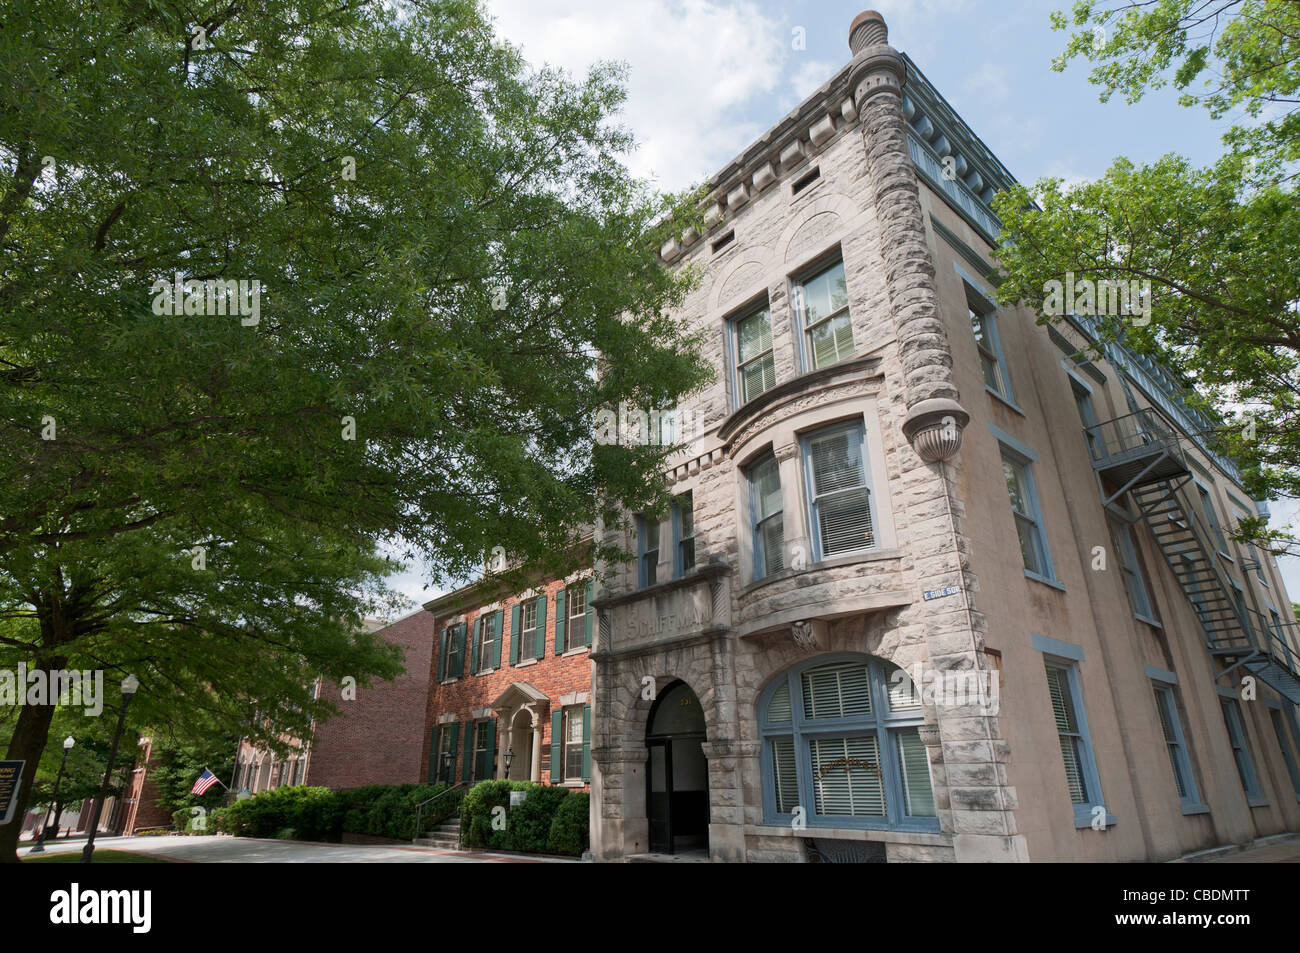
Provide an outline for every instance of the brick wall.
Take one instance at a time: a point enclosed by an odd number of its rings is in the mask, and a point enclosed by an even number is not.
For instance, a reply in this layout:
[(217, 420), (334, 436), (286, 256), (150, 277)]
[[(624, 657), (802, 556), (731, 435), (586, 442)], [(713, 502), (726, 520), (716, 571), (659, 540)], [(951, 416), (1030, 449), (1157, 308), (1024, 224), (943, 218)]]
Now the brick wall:
[[(420, 778), (428, 779), (430, 746), (433, 734), (443, 716), (455, 715), (458, 735), (456, 764), (452, 775), (457, 781), (462, 778), (466, 755), (465, 724), (473, 719), (473, 712), (488, 708), (513, 683), (526, 683), (544, 694), (550, 701), (550, 707), (544, 712), (541, 760), (541, 782), (551, 783), (550, 758), (552, 735), (551, 713), (559, 709), (563, 696), (590, 693), (591, 665), (587, 648), (582, 647), (583, 632), (569, 633), (566, 641), (569, 646), (579, 646), (556, 656), (556, 593), (567, 586), (559, 580), (538, 587), (523, 598), (513, 595), (497, 601), (454, 612), (442, 612), (436, 619), (436, 644), (440, 651), (442, 632), (452, 623), (463, 622), (467, 625), (465, 674), (454, 680), (439, 683), (437, 660), (429, 678), (428, 707), (421, 754)], [(513, 667), (510, 663), (511, 622), (513, 606), (532, 601), (544, 591), (546, 597), (546, 621), (542, 656), (535, 662), (522, 661)], [(499, 609), (503, 611), (501, 666), (493, 671), (471, 673), (470, 659), (476, 619), (482, 614), (489, 615)], [(496, 741), (498, 754), (505, 742), (509, 725), (499, 718)], [(568, 583), (571, 588), (586, 585), (586, 578)]]
[(344, 790), (370, 784), (414, 783), (423, 779), (421, 760), (426, 739), (425, 716), (435, 632), (433, 615), (423, 609), (378, 631), (381, 637), (405, 648), (405, 672), (392, 682), (376, 681), (371, 689), (357, 689), (355, 701), (342, 700), (338, 685), (323, 683), (321, 697), (333, 699), (341, 713), (317, 725), (308, 764), (306, 783)]

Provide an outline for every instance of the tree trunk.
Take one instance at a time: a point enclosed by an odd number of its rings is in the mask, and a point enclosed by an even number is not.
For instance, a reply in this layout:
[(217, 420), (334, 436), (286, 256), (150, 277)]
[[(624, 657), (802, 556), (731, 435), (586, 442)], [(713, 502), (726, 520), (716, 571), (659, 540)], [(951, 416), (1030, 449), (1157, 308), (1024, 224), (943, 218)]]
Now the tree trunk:
[[(6, 756), (7, 760), (21, 760), (25, 762), (17, 794), (17, 806), (12, 823), (0, 826), (0, 863), (18, 863), (17, 848), (22, 818), (26, 816), (37, 769), (47, 741), (54, 712), (54, 705), (23, 705)], [(51, 667), (63, 668), (63, 660)], [(25, 691), (26, 686), (17, 686), (19, 691)]]

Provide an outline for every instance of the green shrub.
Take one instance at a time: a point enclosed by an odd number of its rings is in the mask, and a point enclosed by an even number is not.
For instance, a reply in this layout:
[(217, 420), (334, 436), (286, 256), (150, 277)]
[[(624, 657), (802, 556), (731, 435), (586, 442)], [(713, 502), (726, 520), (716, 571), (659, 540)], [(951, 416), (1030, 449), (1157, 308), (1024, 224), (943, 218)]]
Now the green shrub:
[[(338, 841), (345, 832), (401, 840), (414, 839), (417, 806), (427, 799), (448, 790), (445, 785), (401, 785), (373, 785), (337, 792), (321, 787), (293, 786), (263, 792), (223, 809), (218, 828), (237, 836), (325, 841)], [(463, 792), (457, 788), (420, 809), (420, 826), (425, 832), (442, 823), (459, 809)], [(214, 811), (208, 819), (209, 832), (215, 832)]]
[(547, 849), (549, 853), (579, 856), (589, 848), (589, 794), (582, 792), (574, 792), (561, 802), (556, 810), (548, 836)]
[(291, 840), (298, 839), (298, 832), (293, 827), (285, 827), (276, 833), (276, 839), (285, 840)]
[[(550, 851), (551, 834), (562, 811), (565, 818), (560, 827), (562, 835), (559, 842), (566, 846), (562, 853), (581, 853), (585, 846), (587, 834), (587, 796), (582, 794), (580, 807), (563, 807), (577, 798), (565, 788), (522, 781), (493, 780), (481, 782), (473, 787), (465, 796), (461, 806), (462, 843), (466, 846), (540, 853)], [(527, 792), (526, 800), (518, 807), (510, 808), (510, 794), (513, 790)], [(503, 808), (505, 824), (498, 829), (493, 823), (495, 808)], [(574, 819), (581, 814), (581, 832), (576, 832)], [(584, 846), (574, 852), (571, 845), (579, 842)]]
[(406, 784), (397, 786), (376, 785), (340, 792), (345, 804), (342, 831), (400, 840), (410, 840), (417, 836), (415, 829), (417, 809), (420, 817), (421, 833), (427, 832), (455, 814), (463, 796), (463, 790), (457, 789), (449, 790), (446, 785), (431, 785)]
[(205, 817), (202, 813), (195, 815), (192, 808), (184, 807), (172, 812), (173, 829), (182, 834), (201, 835), (215, 832), (212, 826), (212, 812), (207, 812), (206, 823), (200, 826), (201, 819)]
[(531, 790), (522, 804), (508, 810), (507, 819), (507, 849), (535, 853), (543, 853), (547, 851), (549, 833), (559, 805), (571, 796), (569, 790), (562, 787), (537, 785)]
[(217, 808), (210, 811), (208, 815), (207, 833), (212, 834), (228, 832), (225, 824), (226, 808)]
[(234, 803), (224, 811), (223, 826), (235, 835), (268, 838), (277, 837), (285, 828), (292, 828), (300, 838), (308, 840), (338, 840), (341, 814), (338, 795), (323, 787), (294, 786), (274, 789)]

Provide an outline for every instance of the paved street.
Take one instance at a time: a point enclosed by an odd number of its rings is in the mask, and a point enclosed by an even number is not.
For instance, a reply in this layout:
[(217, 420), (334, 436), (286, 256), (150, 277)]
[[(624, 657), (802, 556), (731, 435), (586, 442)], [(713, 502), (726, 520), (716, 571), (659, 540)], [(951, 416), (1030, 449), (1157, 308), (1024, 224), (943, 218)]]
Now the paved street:
[[(215, 836), (96, 837), (96, 848), (137, 853), (184, 862), (221, 863), (467, 863), (486, 862), (509, 863), (556, 863), (577, 862), (516, 855), (443, 850), (392, 845), (388, 846), (341, 845)], [(46, 845), (46, 853), (80, 852), (84, 845), (84, 839)], [(24, 858), (30, 848), (20, 846), (19, 855)]]

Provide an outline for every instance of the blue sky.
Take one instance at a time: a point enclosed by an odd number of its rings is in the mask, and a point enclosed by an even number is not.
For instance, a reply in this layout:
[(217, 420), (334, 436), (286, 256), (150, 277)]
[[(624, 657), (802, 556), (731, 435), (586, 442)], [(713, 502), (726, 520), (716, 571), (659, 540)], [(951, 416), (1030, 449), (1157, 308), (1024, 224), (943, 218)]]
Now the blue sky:
[[(615, 60), (629, 65), (628, 99), (622, 119), (640, 142), (628, 165), (664, 189), (681, 189), (717, 171), (848, 62), (847, 27), (864, 7), (856, 2), (726, 2), (694, 0), (486, 0), (501, 35), (521, 48), (529, 61), (561, 67), (581, 76), (598, 60)], [(1099, 177), (1119, 154), (1142, 163), (1174, 151), (1204, 165), (1216, 158), (1228, 120), (1212, 121), (1203, 110), (1179, 107), (1173, 90), (1156, 91), (1134, 106), (1117, 97), (1104, 105), (1088, 79), (1088, 64), (1076, 61), (1060, 74), (1050, 64), (1065, 46), (1068, 34), (1051, 30), (1050, 12), (1070, 8), (1070, 0), (999, 2), (968, 0), (879, 0), (875, 5), (889, 24), (891, 45), (908, 54), (1016, 178), (1027, 183), (1048, 175), (1073, 180)], [(429, 600), (416, 569), (393, 582), (415, 600)], [(1282, 561), (1290, 592), (1300, 594), (1300, 559)], [(1275, 522), (1295, 520), (1298, 506), (1274, 503)], [(795, 30), (801, 29), (806, 49), (795, 49)]]

